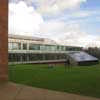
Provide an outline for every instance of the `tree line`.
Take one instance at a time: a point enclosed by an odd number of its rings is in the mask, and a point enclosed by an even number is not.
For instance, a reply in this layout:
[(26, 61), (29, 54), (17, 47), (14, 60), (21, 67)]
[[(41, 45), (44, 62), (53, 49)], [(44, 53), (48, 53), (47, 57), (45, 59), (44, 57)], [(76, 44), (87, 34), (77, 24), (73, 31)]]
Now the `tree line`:
[(96, 47), (89, 47), (88, 49), (84, 49), (84, 51), (91, 55), (92, 55), (98, 58), (99, 60), (100, 58), (100, 48)]

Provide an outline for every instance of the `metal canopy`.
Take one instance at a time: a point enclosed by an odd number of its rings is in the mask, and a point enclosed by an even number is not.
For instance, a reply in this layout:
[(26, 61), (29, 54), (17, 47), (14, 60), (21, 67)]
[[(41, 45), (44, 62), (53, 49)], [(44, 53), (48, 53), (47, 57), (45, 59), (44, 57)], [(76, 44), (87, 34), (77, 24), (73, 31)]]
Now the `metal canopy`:
[(98, 59), (96, 57), (92, 56), (87, 53), (80, 51), (81, 52), (77, 52), (69, 53), (69, 56), (74, 59), (74, 60), (78, 62), (89, 61), (98, 61)]

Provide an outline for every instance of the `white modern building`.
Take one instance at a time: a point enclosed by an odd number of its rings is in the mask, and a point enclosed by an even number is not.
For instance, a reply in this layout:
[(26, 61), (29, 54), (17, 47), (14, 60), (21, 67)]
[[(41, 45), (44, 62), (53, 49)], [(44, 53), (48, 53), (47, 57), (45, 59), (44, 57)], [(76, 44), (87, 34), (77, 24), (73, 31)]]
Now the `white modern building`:
[(29, 36), (13, 35), (10, 34), (8, 40), (8, 45), (9, 59), (9, 63), (34, 63), (43, 62), (47, 62), (51, 60), (55, 61), (59, 60), (63, 60), (66, 59), (66, 53), (70, 52), (79, 51), (83, 48), (79, 47), (75, 47), (62, 45), (58, 45), (55, 41), (45, 38), (29, 37)]

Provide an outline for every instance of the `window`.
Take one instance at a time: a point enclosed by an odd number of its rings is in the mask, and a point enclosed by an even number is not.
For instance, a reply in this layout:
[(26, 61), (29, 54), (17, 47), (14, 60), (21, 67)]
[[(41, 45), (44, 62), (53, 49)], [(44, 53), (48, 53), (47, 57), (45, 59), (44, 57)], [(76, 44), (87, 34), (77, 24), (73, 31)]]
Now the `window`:
[(27, 44), (25, 43), (23, 43), (23, 50), (27, 50)]
[(21, 43), (10, 43), (12, 42), (8, 43), (8, 49), (11, 50), (20, 50), (21, 48)]
[(40, 45), (36, 44), (29, 44), (29, 50), (40, 50)]

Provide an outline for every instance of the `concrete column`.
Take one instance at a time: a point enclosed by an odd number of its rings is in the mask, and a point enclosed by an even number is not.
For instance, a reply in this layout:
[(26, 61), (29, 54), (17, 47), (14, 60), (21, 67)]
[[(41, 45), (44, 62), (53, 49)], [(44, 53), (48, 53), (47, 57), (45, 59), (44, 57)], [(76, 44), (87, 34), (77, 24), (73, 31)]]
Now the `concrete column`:
[(7, 81), (8, 79), (8, 0), (0, 0), (0, 82)]

